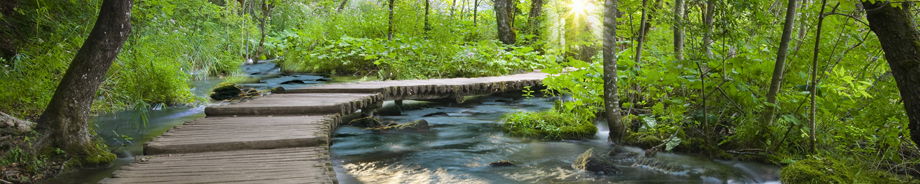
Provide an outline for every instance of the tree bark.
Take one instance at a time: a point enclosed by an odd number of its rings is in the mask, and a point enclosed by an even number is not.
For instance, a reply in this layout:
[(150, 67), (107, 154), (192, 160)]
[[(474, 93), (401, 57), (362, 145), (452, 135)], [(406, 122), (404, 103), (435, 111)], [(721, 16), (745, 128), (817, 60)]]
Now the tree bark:
[(673, 39), (675, 59), (679, 60), (684, 60), (683, 54), (684, 40), (683, 23), (684, 11), (683, 4), (683, 0), (675, 0), (674, 10), (673, 8), (674, 18), (675, 22), (673, 26), (673, 35), (674, 33)]
[(908, 127), (911, 137), (915, 144), (920, 143), (920, 74), (920, 44), (920, 33), (910, 10), (915, 5), (911, 2), (903, 2), (900, 7), (892, 7), (888, 2), (878, 1), (875, 3), (863, 2), (863, 6), (867, 9), (867, 17), (870, 29), (875, 33), (879, 40), (898, 87), (909, 122)]
[(87, 125), (87, 119), (90, 115), (90, 109), (99, 86), (104, 82), (106, 73), (131, 33), (131, 22), (130, 17), (133, 0), (104, 0), (97, 20), (92, 30), (80, 49), (73, 59), (57, 88), (48, 106), (38, 120), (36, 129), (41, 135), (34, 147), (34, 151), (41, 151), (48, 148), (59, 148), (65, 151), (69, 158), (84, 158), (103, 150), (97, 150), (91, 138)]
[(767, 103), (772, 104), (767, 106), (763, 118), (765, 122), (765, 125), (772, 125), (774, 120), (775, 110), (776, 110), (775, 106), (777, 102), (776, 97), (783, 81), (785, 61), (788, 54), (788, 46), (791, 39), (792, 30), (794, 25), (796, 8), (795, 4), (795, 0), (789, 0), (789, 1), (785, 18), (785, 22), (780, 44), (778, 51), (770, 87), (767, 96)]
[(388, 30), (387, 35), (388, 41), (391, 41), (393, 37), (393, 22), (394, 6), (395, 0), (389, 0), (388, 8), (389, 12), (388, 19)]
[(618, 89), (617, 82), (618, 78), (617, 69), (617, 63), (616, 52), (617, 54), (616, 36), (617, 0), (605, 0), (605, 9), (603, 25), (604, 26), (603, 43), (603, 60), (604, 98), (607, 123), (610, 129), (608, 141), (615, 142), (620, 142), (625, 132), (624, 125), (620, 122), (621, 118), (618, 96)]
[(497, 30), (497, 34), (498, 38), (502, 43), (506, 44), (511, 45), (516, 43), (516, 37), (511, 27), (511, 19), (509, 10), (511, 5), (511, 0), (494, 0), (494, 11), (496, 15)]

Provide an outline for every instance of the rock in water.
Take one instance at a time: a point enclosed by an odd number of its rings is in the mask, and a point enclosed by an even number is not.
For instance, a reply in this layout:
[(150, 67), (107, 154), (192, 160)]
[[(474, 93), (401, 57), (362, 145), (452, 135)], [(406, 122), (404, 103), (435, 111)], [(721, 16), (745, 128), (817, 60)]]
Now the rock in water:
[(423, 119), (419, 120), (402, 124), (398, 124), (394, 125), (395, 124), (391, 123), (387, 126), (379, 128), (370, 128), (369, 130), (380, 132), (417, 132), (426, 131), (430, 129), (429, 125), (427, 121)]
[(494, 167), (502, 167), (511, 166), (515, 166), (512, 162), (502, 160), (504, 161), (498, 161), (490, 163), (489, 166)]
[(589, 172), (595, 173), (616, 174), (620, 173), (619, 169), (616, 168), (614, 164), (605, 157), (605, 156), (598, 153), (591, 148), (577, 158), (573, 164), (574, 168), (585, 170)]
[(360, 118), (359, 119), (355, 119), (349, 122), (349, 125), (353, 126), (364, 127), (382, 127), (383, 125), (380, 121), (370, 116), (366, 117)]
[(220, 83), (213, 89), (211, 94), (210, 95), (211, 98), (215, 100), (225, 100), (234, 98), (239, 96), (243, 92), (240, 86), (230, 83)]

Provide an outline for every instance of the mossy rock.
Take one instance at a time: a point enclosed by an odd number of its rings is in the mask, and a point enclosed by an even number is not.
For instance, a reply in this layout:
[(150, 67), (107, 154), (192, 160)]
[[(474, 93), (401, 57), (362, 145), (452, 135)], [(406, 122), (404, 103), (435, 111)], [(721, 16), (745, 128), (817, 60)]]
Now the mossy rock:
[(220, 83), (213, 89), (211, 94), (210, 95), (211, 98), (215, 100), (225, 100), (235, 98), (240, 96), (243, 92), (242, 87), (238, 85), (230, 83)]
[(598, 153), (592, 147), (576, 158), (576, 159), (572, 165), (575, 168), (602, 175), (619, 174), (620, 170), (610, 161), (605, 156)]

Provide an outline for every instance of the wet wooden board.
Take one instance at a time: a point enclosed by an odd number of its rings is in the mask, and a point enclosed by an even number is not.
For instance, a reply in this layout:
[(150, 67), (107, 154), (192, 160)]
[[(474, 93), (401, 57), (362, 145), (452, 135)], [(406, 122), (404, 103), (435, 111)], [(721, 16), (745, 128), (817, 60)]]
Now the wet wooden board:
[(178, 184), (183, 183), (336, 183), (336, 178), (327, 147), (307, 147), (303, 148), (294, 148), (234, 151), (146, 156), (138, 156), (137, 161), (114, 172), (113, 177), (104, 179), (99, 183), (108, 184), (131, 184), (164, 183)]
[(354, 112), (359, 109), (369, 106), (382, 100), (381, 94), (369, 93), (310, 93), (308, 94), (274, 94), (258, 98), (245, 102), (221, 106), (213, 106), (205, 108), (205, 113), (208, 117), (221, 116), (271, 116), (294, 115), (324, 115), (337, 113), (346, 115)]
[(333, 84), (293, 89), (285, 89), (284, 93), (290, 94), (305, 93), (379, 93), (383, 94), (383, 100), (418, 99), (430, 99), (455, 98), (472, 95), (479, 95), (497, 93), (514, 90), (521, 90), (528, 86), (542, 86), (542, 81), (548, 74), (536, 72), (504, 76), (492, 77), (468, 78), (435, 79), (423, 80), (370, 81), (353, 83)]
[(253, 149), (263, 149), (318, 146), (329, 145), (331, 132), (340, 121), (339, 116), (334, 115), (326, 116), (298, 116), (276, 117), (213, 117), (196, 119), (170, 130), (162, 135), (154, 138), (144, 146), (144, 155), (204, 152), (213, 151), (223, 151)]

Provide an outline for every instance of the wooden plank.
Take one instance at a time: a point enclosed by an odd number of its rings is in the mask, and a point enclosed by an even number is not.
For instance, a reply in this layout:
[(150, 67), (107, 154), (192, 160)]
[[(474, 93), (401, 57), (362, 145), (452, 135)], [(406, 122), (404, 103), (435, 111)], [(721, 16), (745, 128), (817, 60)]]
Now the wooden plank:
[(382, 95), (378, 94), (356, 93), (340, 94), (342, 93), (310, 93), (308, 94), (274, 94), (258, 98), (245, 102), (221, 106), (213, 106), (205, 108), (205, 114), (210, 117), (219, 116), (271, 116), (294, 115), (322, 115), (338, 113), (339, 114), (350, 114), (364, 106), (350, 106), (351, 103), (358, 101), (363, 105), (375, 103), (381, 99)]
[[(542, 81), (548, 74), (537, 72), (528, 73), (504, 76), (490, 77), (417, 80), (373, 81), (349, 83), (332, 84), (293, 89), (285, 89), (284, 94), (323, 93), (380, 93), (384, 95), (383, 100), (416, 99), (430, 99), (453, 98), (457, 96), (479, 95), (503, 92), (509, 90), (520, 90), (527, 86), (538, 86), (542, 85)], [(482, 86), (492, 86), (490, 87), (480, 87)]]
[(285, 117), (218, 117), (202, 118), (188, 122), (153, 139), (144, 146), (145, 155), (184, 153), (254, 149), (263, 149), (301, 147), (328, 145), (333, 124), (337, 124), (338, 117), (332, 116), (289, 116)]
[(104, 179), (99, 183), (108, 184), (124, 184), (133, 183), (137, 184), (154, 183), (293, 183), (336, 183), (336, 178), (329, 157), (328, 149), (321, 147), (308, 147), (306, 148), (289, 148), (279, 149), (234, 151), (146, 156), (139, 156), (138, 160), (145, 159), (147, 161), (138, 161), (113, 173), (113, 177)]

